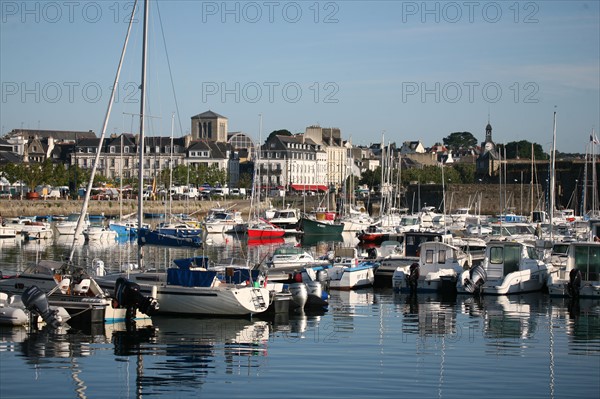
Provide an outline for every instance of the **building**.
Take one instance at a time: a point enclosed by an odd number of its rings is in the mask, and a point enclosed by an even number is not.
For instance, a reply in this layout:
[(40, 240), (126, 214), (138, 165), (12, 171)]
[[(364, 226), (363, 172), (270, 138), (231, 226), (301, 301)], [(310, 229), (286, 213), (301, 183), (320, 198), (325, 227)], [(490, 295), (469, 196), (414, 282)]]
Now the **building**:
[(338, 188), (342, 187), (348, 175), (348, 164), (347, 166), (348, 153), (347, 149), (341, 138), (341, 132), (339, 128), (322, 128), (317, 125), (306, 127), (304, 135), (306, 140), (310, 140), (321, 147), (326, 153), (326, 162), (327, 166), (326, 173), (326, 179), (327, 185)]
[(426, 150), (422, 143), (419, 141), (405, 141), (402, 145), (400, 149), (400, 155), (417, 154), (422, 154), (426, 152)]
[(486, 128), (485, 141), (481, 143), (481, 151), (479, 156), (476, 161), (476, 174), (483, 178), (488, 178), (495, 177), (500, 167), (500, 163), (499, 154), (495, 144), (492, 138), (492, 127), (488, 120)]
[(191, 130), (192, 140), (206, 140), (215, 142), (226, 143), (228, 140), (228, 118), (209, 110), (203, 113), (191, 117)]
[(301, 134), (294, 136), (274, 135), (261, 148), (261, 155), (257, 162), (257, 169), (260, 176), (261, 186), (276, 187), (282, 187), (288, 190), (292, 189), (299, 191), (307, 190), (314, 191), (318, 190), (322, 191), (328, 189), (327, 174), (327, 154), (322, 146)]

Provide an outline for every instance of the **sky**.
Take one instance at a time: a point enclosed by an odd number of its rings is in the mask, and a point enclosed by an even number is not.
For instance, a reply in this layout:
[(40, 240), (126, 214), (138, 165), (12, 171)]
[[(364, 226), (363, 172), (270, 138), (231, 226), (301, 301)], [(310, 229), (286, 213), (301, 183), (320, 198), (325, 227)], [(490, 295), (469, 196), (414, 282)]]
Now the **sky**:
[[(454, 132), (469, 131), (482, 142), (489, 119), (495, 143), (527, 140), (540, 144), (548, 152), (552, 147), (553, 115), (556, 111), (556, 149), (563, 152), (585, 153), (593, 128), (600, 137), (600, 1), (465, 1), (449, 2), (395, 1), (150, 1), (147, 89), (148, 135), (170, 136), (172, 119), (175, 137), (190, 133), (191, 116), (210, 110), (229, 118), (229, 131), (241, 131), (263, 141), (272, 130), (286, 129), (296, 134), (311, 125), (341, 128), (342, 137), (357, 145), (420, 140), (428, 147)], [(93, 131), (101, 133), (133, 3), (117, 1), (0, 1), (0, 135), (19, 128)], [(136, 16), (106, 134), (137, 131), (141, 73), (142, 16)]]

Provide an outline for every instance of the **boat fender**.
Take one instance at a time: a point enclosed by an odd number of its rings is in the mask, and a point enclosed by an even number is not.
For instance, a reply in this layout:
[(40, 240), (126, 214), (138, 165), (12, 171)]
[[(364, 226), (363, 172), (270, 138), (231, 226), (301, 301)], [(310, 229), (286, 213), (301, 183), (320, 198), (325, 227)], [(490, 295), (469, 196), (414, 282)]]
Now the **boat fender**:
[(302, 282), (302, 274), (300, 273), (295, 273), (294, 277), (294, 281), (300, 283), (298, 282)]

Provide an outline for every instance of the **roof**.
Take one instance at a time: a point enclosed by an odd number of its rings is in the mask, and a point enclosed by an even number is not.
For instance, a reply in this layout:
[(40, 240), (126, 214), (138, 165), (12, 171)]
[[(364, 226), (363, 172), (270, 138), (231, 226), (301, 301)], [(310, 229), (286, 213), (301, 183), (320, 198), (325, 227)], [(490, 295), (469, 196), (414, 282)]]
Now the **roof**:
[(210, 110), (209, 110), (205, 112), (194, 116), (193, 115), (191, 119), (213, 119), (217, 118), (228, 119), (227, 117), (221, 115), (214, 112)]
[(52, 137), (56, 140), (61, 141), (70, 140), (74, 140), (82, 138), (93, 138), (97, 136), (92, 130), (86, 131), (71, 131), (53, 130), (19, 129), (14, 129), (10, 132), (4, 137), (9, 138), (21, 136), (27, 138), (35, 137), (44, 138)]

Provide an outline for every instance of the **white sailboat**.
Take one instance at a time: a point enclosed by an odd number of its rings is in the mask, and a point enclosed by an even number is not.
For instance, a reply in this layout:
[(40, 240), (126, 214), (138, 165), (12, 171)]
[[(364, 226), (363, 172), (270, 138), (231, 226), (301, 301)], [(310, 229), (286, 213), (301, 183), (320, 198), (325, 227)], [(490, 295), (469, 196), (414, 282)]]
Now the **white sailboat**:
[[(73, 237), (70, 253), (66, 262), (47, 260), (42, 260), (31, 265), (23, 272), (15, 275), (0, 279), (0, 290), (18, 294), (27, 292), (33, 285), (46, 294), (50, 305), (64, 307), (72, 317), (71, 322), (77, 321), (85, 324), (131, 320), (135, 317), (144, 317), (138, 310), (146, 314), (150, 313), (158, 307), (156, 301), (152, 298), (145, 298), (139, 295), (139, 291), (129, 282), (125, 280), (115, 280), (112, 287), (115, 292), (114, 296), (110, 296), (108, 292), (100, 287), (84, 266), (74, 264), (73, 257), (78, 239), (82, 232), (87, 220), (87, 212), (97, 164), (99, 164), (100, 151), (97, 151), (95, 160), (93, 164), (81, 212), (70, 216), (69, 224), (60, 226), (65, 230), (57, 229), (62, 234), (66, 234)], [(128, 41), (134, 19), (132, 13), (126, 37), (103, 125), (99, 145), (101, 149), (107, 128), (110, 114), (118, 85), (119, 78)]]
[[(103, 287), (110, 289), (118, 278), (124, 277), (139, 285), (141, 292), (159, 300), (160, 306), (157, 313), (196, 315), (218, 315), (239, 316), (265, 312), (269, 305), (269, 290), (254, 283), (249, 285), (224, 283), (217, 278), (216, 272), (207, 270), (201, 267), (169, 266), (165, 265), (165, 270), (146, 271), (143, 262), (143, 245), (138, 241), (138, 271), (121, 273), (99, 277), (98, 280)], [(146, 84), (147, 48), (149, 10), (149, 0), (144, 0), (142, 63), (139, 136), (139, 167), (138, 224), (142, 226), (143, 216), (144, 156), (144, 122), (146, 115)]]

